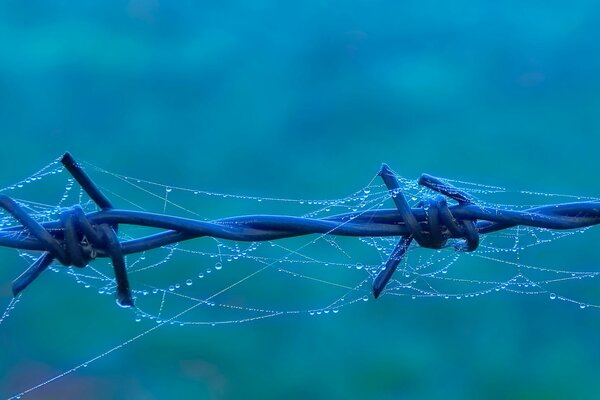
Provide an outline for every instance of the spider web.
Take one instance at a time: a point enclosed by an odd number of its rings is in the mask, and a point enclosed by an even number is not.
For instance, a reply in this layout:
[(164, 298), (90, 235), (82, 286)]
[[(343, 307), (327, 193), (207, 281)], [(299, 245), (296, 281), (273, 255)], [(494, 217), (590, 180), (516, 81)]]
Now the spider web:
[[(136, 306), (129, 311), (135, 321), (149, 321), (154, 324), (140, 334), (75, 368), (25, 391), (18, 396), (36, 389), (110, 353), (164, 325), (210, 325), (236, 324), (277, 317), (335, 315), (358, 302), (372, 301), (372, 282), (398, 241), (397, 237), (353, 238), (322, 234), (265, 242), (236, 242), (203, 237), (127, 257), (127, 268)], [(412, 244), (383, 294), (383, 298), (432, 299), (455, 299), (472, 298), (499, 292), (543, 296), (552, 301), (565, 301), (581, 308), (598, 307), (597, 282), (593, 280), (600, 272), (581, 263), (569, 261), (568, 250), (576, 241), (570, 239), (589, 229), (555, 231), (526, 227), (517, 227), (482, 236), (479, 248), (473, 253), (456, 252), (451, 245), (441, 250), (424, 249)], [(329, 200), (244, 196), (171, 186), (111, 172), (83, 162), (86, 171), (118, 208), (155, 212), (207, 221), (230, 216), (256, 214), (276, 214), (320, 218), (348, 212), (361, 213), (393, 207), (389, 192), (376, 175), (362, 188), (346, 196)], [(97, 208), (56, 160), (29, 177), (0, 191), (16, 199), (39, 222), (57, 220), (61, 207), (80, 204), (87, 213)], [(509, 191), (503, 188), (447, 179), (452, 184), (472, 195), (480, 205), (521, 210), (543, 204), (600, 199), (523, 191)], [(64, 285), (74, 284), (98, 294), (98, 301), (114, 301), (116, 286), (110, 263), (105, 259), (99, 259), (82, 269), (52, 265), (49, 269), (64, 277)], [(411, 207), (434, 193), (416, 184), (416, 180), (397, 177)], [(23, 296), (35, 296), (37, 282), (16, 299), (10, 299), (7, 280), (2, 291), (5, 310), (0, 315), (0, 330)], [(122, 225), (119, 230), (120, 240), (129, 240), (157, 232), (153, 229)], [(23, 271), (40, 253), (17, 251)], [(565, 257), (559, 260), (550, 259), (545, 253), (548, 246), (564, 247)], [(0, 229), (17, 224), (11, 216), (4, 212), (0, 214)]]

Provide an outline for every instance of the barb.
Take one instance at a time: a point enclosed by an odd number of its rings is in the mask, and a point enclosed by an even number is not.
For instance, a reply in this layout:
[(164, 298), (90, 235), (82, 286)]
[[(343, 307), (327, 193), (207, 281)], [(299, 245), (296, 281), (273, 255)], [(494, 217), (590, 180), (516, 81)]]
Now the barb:
[[(343, 236), (366, 237), (399, 236), (399, 241), (373, 282), (373, 294), (376, 299), (385, 288), (414, 240), (420, 247), (439, 249), (448, 245), (449, 239), (459, 239), (454, 245), (457, 251), (476, 251), (480, 236), (519, 225), (548, 229), (574, 229), (600, 224), (600, 202), (577, 202), (542, 206), (519, 211), (479, 206), (470, 195), (437, 178), (423, 174), (417, 183), (440, 194), (421, 200), (414, 209), (409, 206), (394, 173), (387, 165), (383, 164), (379, 174), (389, 191), (396, 208), (346, 213), (320, 219), (277, 215), (251, 215), (204, 221), (145, 212), (116, 209), (68, 152), (61, 159), (62, 164), (99, 208), (96, 212), (85, 213), (79, 205), (62, 209), (58, 220), (40, 223), (31, 217), (18, 202), (5, 195), (0, 195), (0, 206), (21, 224), (0, 229), (0, 246), (26, 250), (42, 251), (42, 255), (22, 274), (13, 283), (13, 292), (15, 296), (29, 286), (52, 262), (57, 261), (63, 265), (82, 268), (98, 257), (111, 257), (116, 282), (117, 303), (126, 308), (134, 305), (128, 280), (125, 259), (126, 255), (146, 251), (170, 244), (205, 236), (236, 241), (266, 241), (312, 234), (326, 234)], [(162, 232), (131, 240), (119, 241), (117, 234), (120, 223), (164, 229)], [(457, 203), (449, 206), (447, 198)]]

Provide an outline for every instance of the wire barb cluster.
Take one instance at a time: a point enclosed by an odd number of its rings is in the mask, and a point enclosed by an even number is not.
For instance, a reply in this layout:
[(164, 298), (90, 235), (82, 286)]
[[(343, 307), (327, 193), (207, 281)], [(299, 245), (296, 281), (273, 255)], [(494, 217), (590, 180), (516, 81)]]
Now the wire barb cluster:
[[(373, 281), (373, 294), (376, 299), (385, 288), (414, 240), (422, 247), (436, 249), (447, 247), (449, 239), (457, 239), (454, 244), (456, 251), (476, 251), (481, 235), (520, 225), (549, 229), (574, 229), (600, 224), (600, 202), (590, 201), (541, 206), (522, 211), (508, 210), (477, 205), (470, 195), (437, 178), (423, 174), (417, 183), (438, 193), (435, 197), (421, 199), (414, 208), (410, 207), (392, 170), (383, 163), (379, 173), (391, 196), (396, 208), (353, 212), (321, 218), (310, 218), (275, 215), (252, 215), (226, 218), (210, 221), (202, 221), (160, 214), (116, 209), (69, 153), (65, 153), (60, 161), (98, 207), (98, 211), (85, 213), (78, 204), (60, 211), (59, 220), (40, 223), (30, 216), (17, 201), (5, 195), (0, 195), (0, 206), (21, 224), (0, 229), (0, 246), (44, 252), (31, 266), (13, 282), (13, 294), (17, 295), (32, 283), (54, 260), (64, 265), (82, 268), (99, 256), (111, 258), (115, 276), (118, 305), (131, 308), (134, 304), (127, 276), (125, 256), (153, 249), (178, 242), (204, 236), (237, 241), (266, 241), (311, 234), (321, 234), (362, 237), (400, 236), (399, 241)], [(119, 223), (165, 229), (161, 232), (136, 239), (119, 241), (118, 234)], [(456, 203), (449, 206), (448, 199)]]

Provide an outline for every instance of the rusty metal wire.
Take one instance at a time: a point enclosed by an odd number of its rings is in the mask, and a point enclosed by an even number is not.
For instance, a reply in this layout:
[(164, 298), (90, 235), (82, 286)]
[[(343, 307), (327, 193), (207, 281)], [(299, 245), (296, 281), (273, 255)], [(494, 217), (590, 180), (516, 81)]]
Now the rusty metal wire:
[[(547, 205), (518, 211), (477, 205), (470, 195), (437, 178), (424, 174), (417, 183), (438, 193), (435, 197), (423, 199), (414, 208), (410, 207), (392, 170), (384, 163), (379, 174), (389, 191), (396, 208), (347, 213), (321, 218), (311, 218), (276, 215), (251, 215), (204, 221), (145, 212), (116, 209), (68, 152), (60, 159), (63, 165), (98, 207), (98, 211), (85, 213), (79, 205), (61, 209), (59, 220), (40, 223), (30, 216), (18, 202), (5, 195), (0, 195), (0, 206), (21, 224), (0, 229), (0, 246), (43, 252), (41, 256), (13, 282), (13, 292), (15, 296), (32, 283), (54, 260), (65, 266), (83, 268), (96, 258), (107, 257), (111, 259), (115, 275), (118, 305), (129, 307), (134, 305), (128, 280), (125, 255), (146, 251), (170, 244), (205, 236), (236, 241), (267, 241), (303, 235), (318, 234), (365, 237), (400, 236), (399, 241), (373, 281), (373, 295), (377, 298), (386, 286), (413, 241), (425, 248), (438, 249), (448, 246), (448, 239), (459, 239), (455, 245), (456, 251), (476, 251), (480, 236), (519, 225), (555, 230), (574, 229), (600, 224), (600, 202), (590, 201)], [(135, 239), (120, 241), (117, 234), (120, 224), (162, 228), (163, 232)], [(448, 198), (457, 204), (448, 205)]]

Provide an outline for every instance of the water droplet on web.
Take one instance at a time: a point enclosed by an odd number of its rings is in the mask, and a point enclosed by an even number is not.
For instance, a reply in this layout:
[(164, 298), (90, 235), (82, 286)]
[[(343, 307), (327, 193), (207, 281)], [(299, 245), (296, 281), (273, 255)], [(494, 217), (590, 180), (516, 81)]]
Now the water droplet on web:
[(369, 188), (365, 188), (363, 191), (364, 194), (369, 194), (371, 191), (371, 189)]
[(198, 278), (204, 278), (204, 274), (203, 273), (199, 273), (198, 276)]
[(222, 268), (222, 264), (220, 262), (216, 262), (218, 263), (215, 263), (215, 269), (217, 270), (221, 270)]
[(175, 289), (174, 285), (170, 285), (168, 289), (170, 290), (168, 291), (174, 291)]
[(168, 193), (172, 191), (172, 188), (168, 187), (164, 190)]
[(189, 286), (191, 286), (193, 282), (191, 279), (187, 279), (186, 281), (186, 285)]
[(550, 293), (550, 294), (549, 296), (551, 300), (557, 299), (556, 298), (556, 294), (554, 293)]

